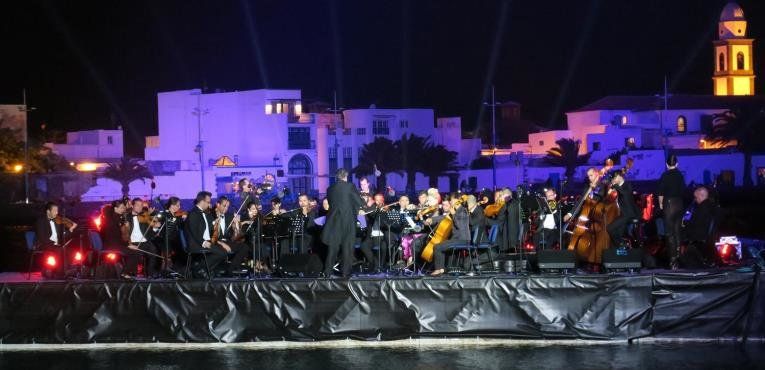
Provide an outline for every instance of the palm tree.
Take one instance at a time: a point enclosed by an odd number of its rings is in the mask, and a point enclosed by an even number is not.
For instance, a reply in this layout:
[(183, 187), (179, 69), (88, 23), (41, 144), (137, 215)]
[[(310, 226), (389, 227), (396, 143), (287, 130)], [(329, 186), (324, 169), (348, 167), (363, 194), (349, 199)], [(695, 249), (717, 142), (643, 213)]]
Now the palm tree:
[(567, 179), (572, 180), (577, 167), (581, 165), (585, 165), (588, 161), (591, 154), (589, 153), (583, 155), (579, 155), (579, 150), (581, 145), (581, 141), (568, 138), (563, 138), (556, 141), (557, 146), (548, 150), (545, 160), (549, 165), (565, 168), (565, 175)]
[(439, 144), (440, 145), (429, 145), (426, 149), (422, 161), (421, 171), (424, 175), (429, 177), (429, 186), (436, 188), (438, 187), (438, 178), (450, 171), (456, 170), (458, 165), (457, 160), (457, 152), (451, 151), (444, 146)]
[(416, 177), (416, 173), (422, 171), (426, 150), (430, 145), (430, 138), (411, 134), (404, 134), (396, 143), (397, 151), (401, 156), (401, 163), (403, 171), (407, 174), (406, 187), (406, 192), (411, 193), (415, 192)]
[(362, 176), (374, 174), (375, 168), (381, 173), (377, 180), (376, 185), (379, 190), (384, 189), (387, 184), (386, 174), (391, 173), (401, 173), (401, 159), (396, 148), (396, 144), (389, 139), (382, 137), (377, 137), (374, 141), (363, 146), (359, 155), (358, 165), (351, 171), (358, 176)]
[(751, 186), (753, 182), (751, 177), (752, 155), (756, 151), (765, 149), (765, 109), (760, 108), (730, 110), (713, 115), (713, 125), (711, 131), (706, 138), (708, 141), (721, 147), (730, 146), (735, 146), (744, 156), (744, 186)]
[(140, 180), (144, 182), (146, 178), (153, 179), (153, 175), (150, 170), (135, 159), (124, 157), (118, 162), (110, 163), (104, 172), (103, 176), (121, 183), (121, 192), (125, 198), (129, 195), (129, 184), (136, 180)]

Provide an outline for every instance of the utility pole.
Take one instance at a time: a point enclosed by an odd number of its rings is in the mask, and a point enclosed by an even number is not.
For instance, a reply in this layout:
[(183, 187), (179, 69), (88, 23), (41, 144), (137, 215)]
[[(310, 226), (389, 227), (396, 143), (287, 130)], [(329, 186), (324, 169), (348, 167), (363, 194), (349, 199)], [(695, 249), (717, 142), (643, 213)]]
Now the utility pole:
[(19, 108), (22, 112), (26, 113), (25, 121), (24, 138), (24, 162), (23, 166), (24, 174), (25, 202), (25, 204), (29, 204), (29, 170), (28, 145), (29, 133), (28, 135), (29, 127), (29, 113), (37, 109), (34, 107), (28, 107), (27, 104), (26, 89), (22, 89), (23, 101), (23, 107)]
[[(337, 95), (336, 91), (333, 91), (333, 108), (328, 110), (333, 114), (332, 118), (332, 122), (335, 133), (335, 146), (336, 162), (336, 167), (337, 169), (341, 168), (341, 165), (339, 149), (340, 145), (339, 130), (339, 122), (335, 119), (337, 118), (337, 114), (342, 112), (342, 108), (337, 108)], [(329, 174), (330, 178), (335, 174)]]
[(495, 89), (493, 84), (491, 87), (491, 103), (484, 102), (484, 105), (491, 107), (492, 117), (491, 124), (492, 122), (492, 180), (493, 190), (497, 190), (496, 171), (496, 153), (497, 149), (496, 136), (496, 107), (502, 103), (497, 102), (495, 96)]
[(198, 132), (198, 143), (194, 150), (198, 153), (199, 159), (201, 179), (201, 187), (202, 191), (205, 191), (205, 178), (204, 174), (203, 151), (203, 143), (201, 135), (201, 124), (202, 116), (207, 115), (210, 111), (207, 109), (202, 109), (200, 105), (201, 99), (201, 90), (197, 97), (197, 106), (192, 111), (193, 115), (197, 116)]

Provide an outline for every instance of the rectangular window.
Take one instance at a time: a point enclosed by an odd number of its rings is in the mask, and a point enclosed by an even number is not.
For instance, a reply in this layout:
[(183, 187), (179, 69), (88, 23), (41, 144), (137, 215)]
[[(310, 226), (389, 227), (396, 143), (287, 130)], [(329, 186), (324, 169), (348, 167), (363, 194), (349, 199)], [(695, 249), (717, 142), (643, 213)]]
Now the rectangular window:
[(543, 140), (539, 140), (539, 146), (544, 146), (544, 141)]
[(328, 155), (330, 159), (336, 159), (337, 157), (337, 148), (333, 146), (331, 147), (329, 147)]
[(109, 145), (113, 145), (113, 137), (111, 136), (107, 136), (107, 144)]
[(350, 147), (344, 147), (343, 150), (343, 157), (346, 158), (351, 158), (352, 156), (352, 148)]
[(353, 167), (352, 160), (352, 148), (350, 147), (344, 147), (343, 150), (343, 167), (348, 170), (349, 170)]
[(310, 128), (302, 127), (288, 127), (288, 149), (292, 150), (297, 149), (311, 149)]
[(389, 135), (390, 133), (387, 120), (373, 120), (373, 135)]
[(592, 146), (592, 150), (594, 151), (598, 151), (601, 150), (601, 143), (599, 142), (593, 142)]
[(345, 128), (347, 129), (343, 129), (343, 135), (346, 136), (350, 136), (351, 134), (351, 129), (349, 128)]
[(362, 136), (366, 135), (366, 128), (358, 128), (356, 129), (356, 133), (358, 136)]
[(400, 120), (400, 128), (408, 128), (409, 126), (409, 124), (408, 120)]

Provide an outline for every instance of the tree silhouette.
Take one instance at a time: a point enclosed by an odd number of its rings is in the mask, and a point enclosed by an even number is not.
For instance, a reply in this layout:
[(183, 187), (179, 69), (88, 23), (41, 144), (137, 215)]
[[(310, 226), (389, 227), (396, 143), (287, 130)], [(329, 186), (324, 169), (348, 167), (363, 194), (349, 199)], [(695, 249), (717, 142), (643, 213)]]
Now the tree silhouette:
[(411, 193), (415, 192), (416, 176), (416, 172), (422, 172), (425, 154), (430, 144), (430, 138), (411, 134), (410, 135), (404, 134), (396, 143), (396, 149), (401, 157), (401, 163), (402, 169), (407, 176), (406, 183), (406, 192)]
[(761, 108), (751, 108), (747, 109), (742, 109), (730, 110), (714, 115), (712, 128), (706, 139), (711, 142), (720, 146), (735, 146), (744, 156), (744, 186), (750, 186), (753, 184), (751, 173), (753, 152), (765, 149), (765, 109)]
[(557, 146), (548, 150), (545, 160), (549, 165), (565, 168), (565, 175), (567, 179), (572, 180), (578, 166), (587, 164), (591, 154), (589, 153), (583, 155), (579, 155), (579, 151), (581, 143), (580, 141), (569, 138), (563, 138), (556, 141)]
[(457, 160), (457, 153), (449, 150), (444, 146), (439, 144), (440, 145), (429, 145), (426, 149), (422, 158), (421, 171), (425, 176), (429, 177), (429, 186), (437, 188), (438, 186), (438, 178), (450, 171), (456, 170), (458, 165)]
[(378, 190), (384, 189), (387, 185), (387, 180), (386, 175), (389, 173), (402, 173), (401, 158), (394, 142), (389, 139), (382, 137), (377, 137), (373, 142), (363, 145), (359, 156), (358, 165), (351, 171), (358, 176), (374, 175), (375, 166), (380, 173), (376, 183)]
[(118, 162), (110, 163), (104, 172), (104, 177), (117, 181), (121, 184), (121, 191), (124, 197), (129, 196), (129, 184), (136, 180), (141, 180), (145, 182), (145, 178), (153, 179), (153, 175), (149, 169), (141, 164), (137, 160), (125, 157), (124, 157)]

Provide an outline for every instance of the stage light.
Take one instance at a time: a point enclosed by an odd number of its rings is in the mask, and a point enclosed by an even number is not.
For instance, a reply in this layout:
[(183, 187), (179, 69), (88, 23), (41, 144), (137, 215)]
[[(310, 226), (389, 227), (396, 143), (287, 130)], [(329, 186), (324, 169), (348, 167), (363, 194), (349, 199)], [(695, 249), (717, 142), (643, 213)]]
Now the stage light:
[(55, 256), (53, 255), (48, 255), (45, 259), (45, 265), (50, 268), (55, 268), (57, 265), (57, 261)]
[(535, 248), (533, 244), (531, 243), (526, 243), (524, 247), (527, 251), (533, 251)]
[(715, 245), (718, 254), (721, 259), (726, 263), (732, 263), (742, 260), (741, 243), (736, 236), (723, 236)]
[(108, 262), (112, 262), (112, 263), (117, 261), (117, 257), (118, 257), (116, 253), (110, 252), (111, 253), (107, 253), (105, 257)]
[(102, 221), (100, 216), (98, 216), (93, 218), (93, 224), (95, 225), (96, 229), (100, 231)]
[(17, 164), (13, 166), (13, 171), (17, 173), (22, 171), (24, 167), (20, 164)]
[(78, 251), (74, 254), (73, 259), (73, 264), (79, 264), (83, 261), (84, 257), (82, 253), (79, 251)]

